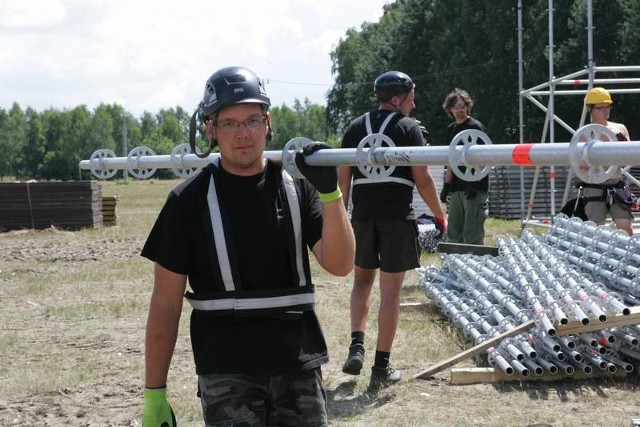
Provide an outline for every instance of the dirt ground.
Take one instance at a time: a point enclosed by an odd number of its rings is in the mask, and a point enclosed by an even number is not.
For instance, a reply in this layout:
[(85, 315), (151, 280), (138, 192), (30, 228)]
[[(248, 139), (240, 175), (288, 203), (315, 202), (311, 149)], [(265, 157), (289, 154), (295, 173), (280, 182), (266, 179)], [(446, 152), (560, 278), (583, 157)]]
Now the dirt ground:
[[(70, 232), (49, 230), (38, 232), (13, 232), (0, 235), (0, 323), (2, 327), (0, 339), (0, 426), (99, 426), (114, 425), (131, 426), (140, 425), (134, 416), (140, 404), (140, 379), (142, 359), (143, 328), (142, 307), (137, 315), (131, 317), (128, 305), (137, 304), (126, 293), (126, 289), (115, 291), (115, 284), (106, 277), (105, 262), (116, 265), (133, 256), (141, 244), (135, 239), (106, 239), (89, 244)], [(77, 275), (75, 284), (57, 279)]]
[[(138, 255), (162, 197), (153, 206), (137, 206), (138, 193), (121, 198), (120, 226), (71, 232), (52, 229), (40, 231), (17, 231), (0, 234), (0, 426), (140, 426), (142, 409), (144, 328), (153, 266)], [(448, 371), (443, 371), (430, 380), (407, 380), (374, 396), (367, 395), (368, 372), (356, 378), (343, 374), (340, 370), (348, 339), (348, 302), (351, 277), (340, 278), (318, 275), (318, 309), (330, 349), (331, 361), (324, 368), (331, 426), (630, 426), (631, 419), (640, 415), (637, 399), (638, 378), (635, 373), (623, 378), (568, 379), (551, 382), (519, 381), (458, 386), (450, 384)], [(450, 325), (412, 284), (413, 276), (408, 278), (408, 289), (402, 301), (423, 303), (403, 307), (392, 360), (409, 378), (436, 363), (463, 350)], [(170, 399), (181, 426), (202, 426), (188, 333), (188, 312), (186, 308), (169, 379)], [(374, 340), (369, 339), (366, 364), (372, 363)], [(373, 314), (367, 336), (375, 336), (375, 318)], [(475, 364), (470, 360), (457, 365), (471, 367)], [(133, 222), (146, 212), (145, 221)], [(165, 196), (164, 189), (152, 189)]]

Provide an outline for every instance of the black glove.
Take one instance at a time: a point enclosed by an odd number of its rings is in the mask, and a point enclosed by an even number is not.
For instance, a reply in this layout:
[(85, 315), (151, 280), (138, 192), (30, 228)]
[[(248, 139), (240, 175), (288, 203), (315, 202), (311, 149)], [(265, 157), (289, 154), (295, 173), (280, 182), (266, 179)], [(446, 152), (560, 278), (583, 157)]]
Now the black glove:
[(472, 190), (471, 191), (467, 191), (465, 194), (465, 198), (468, 200), (473, 200), (477, 196), (477, 192)]
[(295, 162), (298, 169), (311, 184), (316, 188), (319, 193), (324, 194), (332, 193), (336, 191), (338, 187), (337, 169), (333, 166), (311, 166), (306, 163), (305, 158), (312, 155), (317, 151), (324, 149), (333, 149), (330, 145), (323, 143), (314, 143), (304, 147), (302, 152), (295, 153)]
[(440, 193), (440, 200), (442, 203), (446, 203), (447, 201), (447, 197), (450, 191), (451, 184), (449, 183), (444, 183), (443, 187)]

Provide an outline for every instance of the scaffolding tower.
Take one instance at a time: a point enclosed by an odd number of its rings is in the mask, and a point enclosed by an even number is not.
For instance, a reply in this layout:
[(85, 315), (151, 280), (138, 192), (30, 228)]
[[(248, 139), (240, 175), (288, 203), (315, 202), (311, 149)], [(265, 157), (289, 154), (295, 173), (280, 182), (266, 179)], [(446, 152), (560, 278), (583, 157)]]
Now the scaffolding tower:
[[(555, 143), (555, 124), (561, 126), (573, 135), (585, 124), (587, 113), (586, 106), (583, 106), (581, 117), (577, 128), (573, 128), (554, 113), (554, 96), (583, 96), (595, 85), (636, 85), (640, 82), (640, 78), (596, 78), (596, 74), (619, 73), (636, 73), (640, 70), (640, 66), (615, 66), (597, 67), (593, 55), (593, 25), (592, 0), (587, 0), (587, 65), (585, 69), (556, 78), (554, 70), (553, 53), (554, 42), (553, 23), (554, 0), (548, 0), (548, 36), (549, 80), (541, 84), (525, 89), (523, 82), (522, 14), (523, 0), (518, 0), (518, 63), (519, 85), (519, 143), (524, 144), (524, 100), (528, 101), (545, 113), (545, 118), (540, 143)], [(535, 195), (540, 173), (540, 166), (536, 166), (530, 196), (525, 211), (525, 191), (524, 168), (520, 167), (520, 202), (521, 212), (526, 212), (526, 216), (522, 218), (523, 228), (528, 224), (535, 222), (532, 217)], [(555, 182), (556, 176), (554, 166), (550, 166), (549, 174), (550, 190), (550, 215), (552, 220), (556, 213), (556, 193)], [(613, 94), (640, 93), (640, 87), (606, 89)], [(571, 170), (569, 170), (562, 199), (561, 205), (566, 204), (571, 188)], [(640, 183), (625, 167), (624, 174), (635, 186), (640, 187)], [(548, 101), (546, 106), (535, 97), (548, 96)], [(557, 91), (556, 86), (568, 87)], [(576, 88), (584, 85), (588, 86), (583, 89)]]

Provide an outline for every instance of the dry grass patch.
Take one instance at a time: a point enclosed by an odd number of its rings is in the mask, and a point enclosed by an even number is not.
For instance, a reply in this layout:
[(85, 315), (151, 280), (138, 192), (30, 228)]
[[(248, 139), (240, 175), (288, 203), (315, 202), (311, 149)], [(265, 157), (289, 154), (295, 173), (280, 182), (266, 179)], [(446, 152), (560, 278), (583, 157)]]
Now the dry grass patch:
[[(118, 195), (118, 226), (69, 232), (57, 230), (19, 231), (0, 234), (0, 422), (1, 426), (139, 426), (142, 407), (144, 329), (152, 280), (152, 265), (138, 254), (169, 190), (181, 181), (127, 181), (103, 182), (103, 195)], [(536, 425), (571, 426), (629, 425), (631, 417), (638, 416), (635, 373), (626, 379), (596, 379), (547, 383), (533, 382), (450, 386), (447, 371), (437, 374), (434, 379), (405, 381), (372, 397), (366, 393), (374, 350), (378, 297), (376, 291), (367, 331), (365, 372), (356, 378), (340, 372), (349, 340), (349, 299), (352, 277), (338, 278), (325, 274), (313, 263), (314, 280), (318, 287), (318, 308), (332, 360), (324, 368), (332, 426), (519, 426)], [(392, 356), (393, 364), (404, 371), (407, 378), (472, 346), (424, 295), (417, 272), (407, 273), (398, 332)], [(188, 310), (186, 306), (169, 380), (170, 397), (181, 426), (202, 426), (200, 404), (196, 396), (196, 382), (188, 334)], [(520, 221), (488, 221), (488, 244), (501, 234), (519, 235)], [(424, 254), (421, 264), (439, 266), (439, 256)], [(471, 359), (457, 366), (475, 366)]]

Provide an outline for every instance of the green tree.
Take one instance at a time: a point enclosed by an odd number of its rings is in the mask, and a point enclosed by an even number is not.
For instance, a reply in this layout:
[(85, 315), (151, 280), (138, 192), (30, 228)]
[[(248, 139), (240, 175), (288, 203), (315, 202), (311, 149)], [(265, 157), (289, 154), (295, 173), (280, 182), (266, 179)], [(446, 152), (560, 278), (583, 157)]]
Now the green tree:
[[(4, 177), (11, 176), (11, 166), (10, 159), (6, 156), (2, 155), (4, 156), (0, 156), (0, 180)], [(0, 136), (8, 132), (8, 116), (5, 110), (0, 108)], [(0, 138), (0, 152), (4, 153), (9, 151), (11, 149), (9, 140), (5, 138)]]
[(271, 108), (272, 124), (272, 128), (274, 132), (274, 136), (271, 142), (269, 142), (267, 148), (271, 150), (277, 150), (281, 149), (292, 139), (298, 137), (304, 137), (316, 141), (323, 141), (336, 146), (339, 140), (328, 124), (326, 110), (326, 108), (317, 104), (313, 104), (306, 98), (303, 103), (296, 99), (292, 108), (285, 105)]
[(175, 146), (187, 141), (188, 127), (188, 117), (182, 108), (178, 107), (175, 109), (162, 109), (156, 116), (158, 127), (160, 134), (169, 141), (169, 150), (163, 154), (168, 154), (173, 148)]
[(2, 140), (4, 140), (3, 147), (1, 147), (6, 171), (5, 173), (11, 176), (17, 177), (21, 175), (21, 170), (23, 163), (23, 158), (24, 148), (27, 143), (27, 138), (28, 126), (26, 116), (18, 104), (14, 103), (8, 113), (2, 127)]
[(39, 113), (29, 107), (26, 111), (26, 115), (28, 124), (27, 139), (26, 143), (23, 149), (22, 158), (22, 164), (20, 168), (20, 176), (29, 179), (42, 179), (41, 170), (45, 152), (46, 140), (43, 124)]
[(86, 158), (99, 149), (108, 149), (118, 153), (120, 144), (114, 138), (114, 118), (110, 107), (101, 104), (94, 110), (87, 133), (83, 149), (83, 153)]
[(143, 140), (151, 135), (155, 132), (158, 127), (157, 121), (152, 113), (145, 111), (140, 119), (140, 128), (141, 136)]
[(355, 29), (348, 29), (345, 39), (341, 39), (336, 48), (331, 53), (332, 63), (332, 72), (335, 78), (335, 85), (328, 91), (327, 100), (328, 117), (332, 128), (342, 132), (354, 117), (371, 108), (375, 101), (371, 87), (376, 74), (376, 68), (372, 65), (368, 66), (366, 59), (375, 57), (371, 52), (377, 44), (371, 41), (376, 37), (376, 24), (363, 24), (360, 33)]

